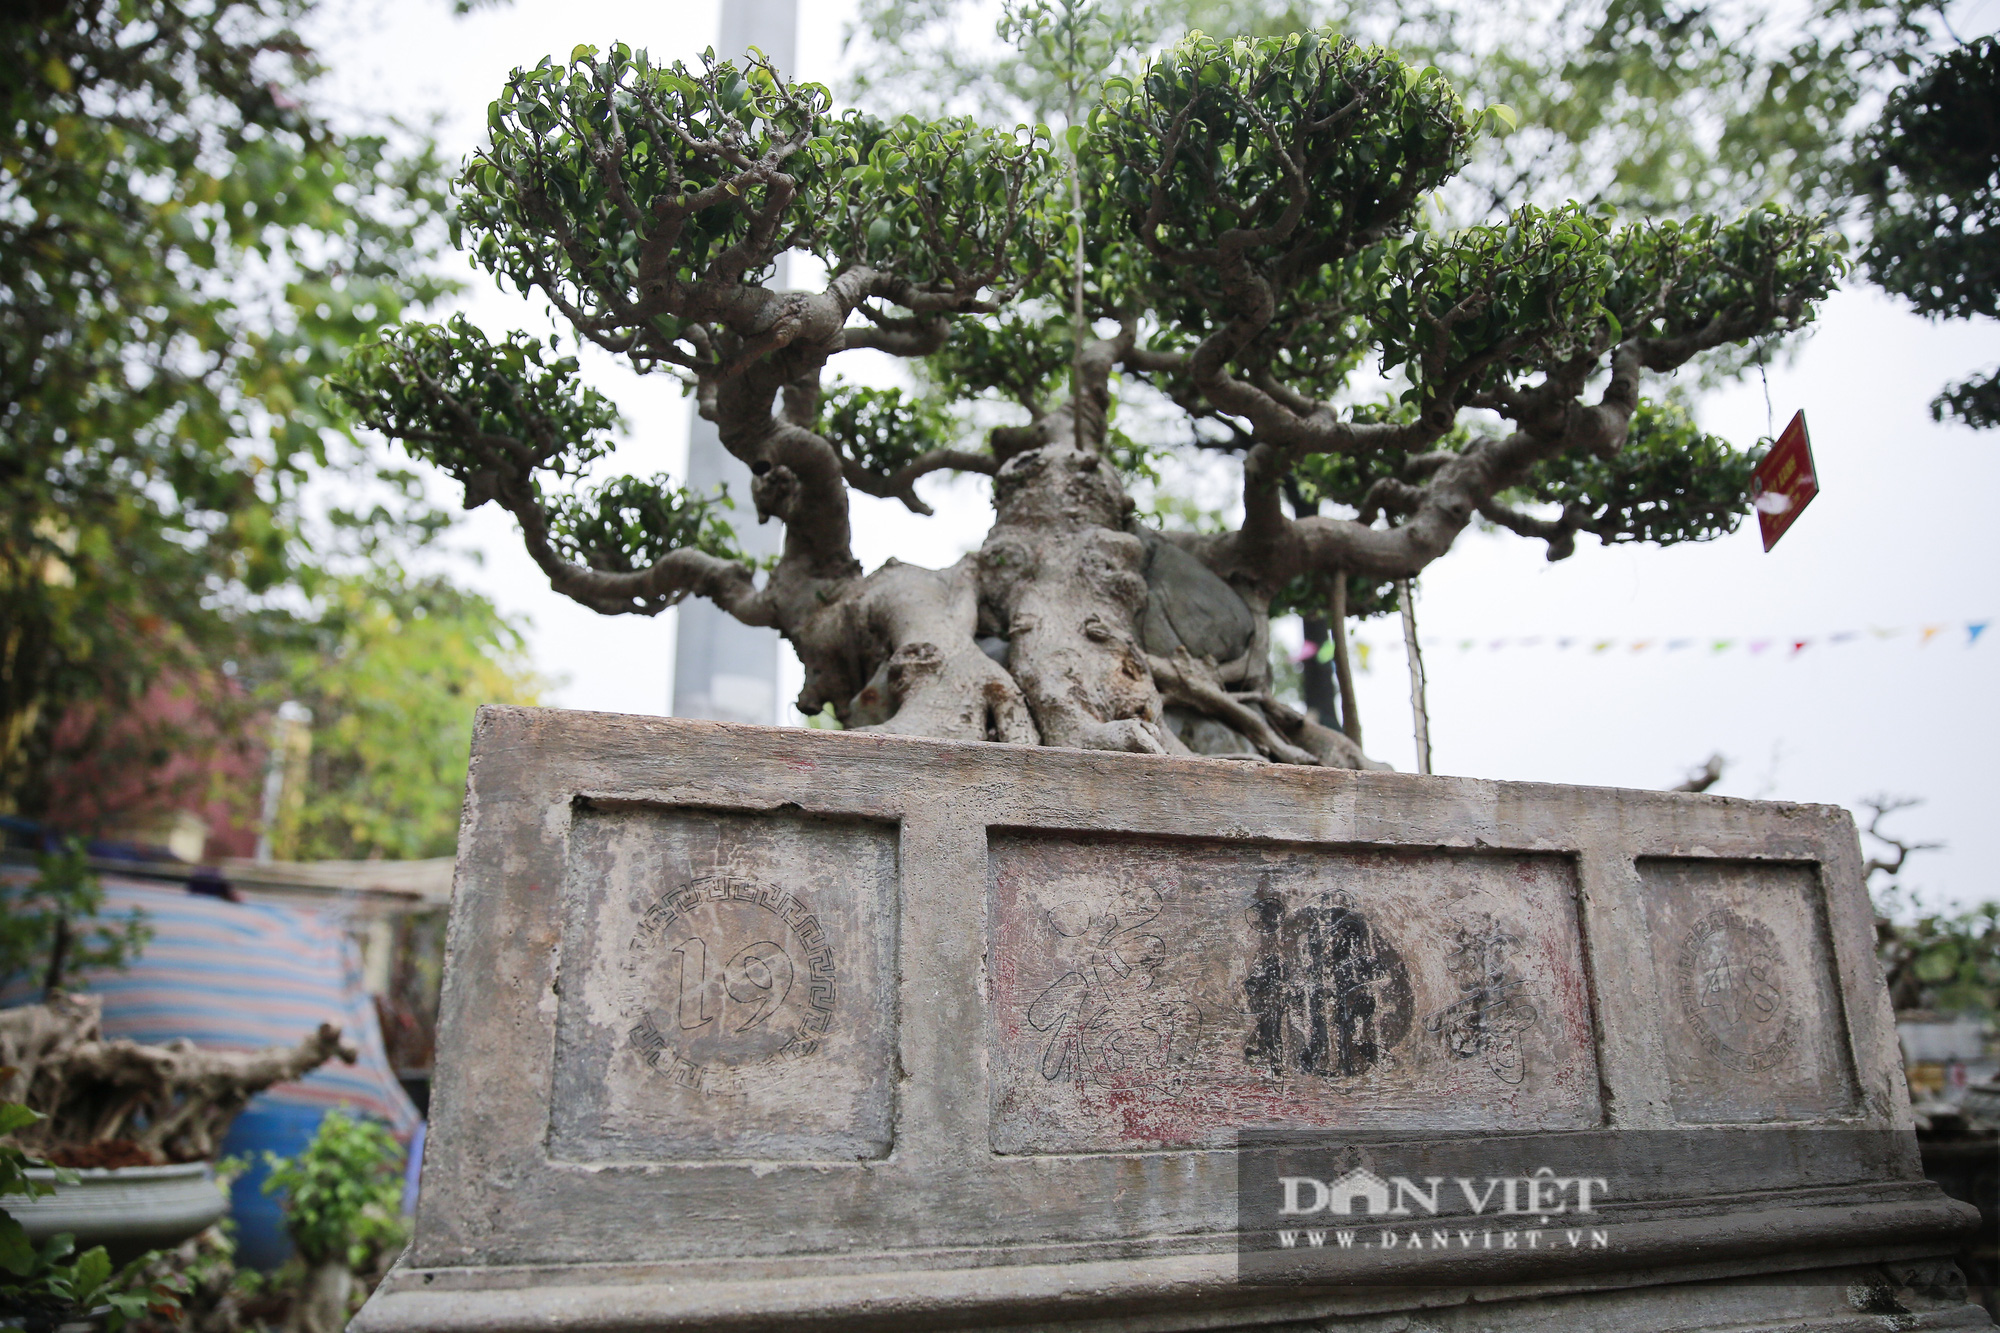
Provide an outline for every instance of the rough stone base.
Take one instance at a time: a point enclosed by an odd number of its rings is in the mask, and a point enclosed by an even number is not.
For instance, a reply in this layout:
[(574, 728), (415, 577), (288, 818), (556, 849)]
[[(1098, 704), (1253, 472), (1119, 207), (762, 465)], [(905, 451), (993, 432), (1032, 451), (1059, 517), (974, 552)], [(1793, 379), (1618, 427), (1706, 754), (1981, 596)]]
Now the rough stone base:
[[(1723, 1333), (1990, 1327), (1940, 1261), (1977, 1218), (1922, 1177), (1851, 817), (1827, 807), (513, 709), (483, 709), (476, 732), (450, 930), (432, 1123), (412, 1249), (356, 1320), (356, 1333), (696, 1330), (1351, 1330), (1355, 1333)], [(1355, 1188), (1373, 1226), (1394, 1215), (1379, 1168), (1395, 1180), (1604, 1176), (1604, 1253), (1464, 1240), (1289, 1253), (1275, 1185), (1298, 1174), (1250, 1146), (1267, 1130), (1311, 1134), (1315, 1178)], [(1499, 1213), (1442, 1209), (1434, 1184), (1428, 1225), (1504, 1226)], [(1422, 1169), (1453, 1134), (1483, 1155), (1477, 1167)], [(1310, 1259), (1317, 1289), (1243, 1285), (1238, 1273), (1299, 1272)], [(1402, 1288), (1353, 1285), (1372, 1272)]]
[(872, 1300), (851, 1281), (836, 1281), (773, 1303), (767, 1290), (756, 1309), (670, 1283), (471, 1291), (404, 1290), (389, 1304), (373, 1303), (352, 1326), (353, 1333), (428, 1330), (434, 1333), (488, 1333), (556, 1327), (600, 1333), (682, 1333), (689, 1329), (760, 1333), (770, 1330), (810, 1330), (814, 1333), (906, 1330), (915, 1333), (1240, 1333), (1879, 1333), (1996, 1327), (1982, 1308), (1966, 1303), (1964, 1280), (1948, 1261), (1927, 1260), (1849, 1265), (1804, 1273), (1705, 1278), (1695, 1271), (1613, 1276), (1591, 1291), (1542, 1286), (1419, 1292), (1389, 1290), (1248, 1301), (1227, 1290), (1182, 1300), (1177, 1308), (1073, 1319), (1061, 1307), (1088, 1302), (1090, 1292), (999, 1303), (1019, 1306), (1002, 1314), (991, 1308), (998, 1293), (987, 1291), (983, 1315), (961, 1323), (908, 1290)]

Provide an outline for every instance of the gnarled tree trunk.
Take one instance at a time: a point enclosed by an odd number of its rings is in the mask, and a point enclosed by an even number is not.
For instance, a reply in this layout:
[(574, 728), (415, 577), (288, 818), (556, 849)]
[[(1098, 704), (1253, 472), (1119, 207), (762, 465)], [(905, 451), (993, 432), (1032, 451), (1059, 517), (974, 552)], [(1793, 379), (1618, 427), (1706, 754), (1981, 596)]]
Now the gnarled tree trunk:
[[(1099, 454), (1059, 438), (1010, 454), (994, 477), (996, 521), (976, 555), (938, 572), (896, 562), (844, 586), (794, 630), (781, 609), (777, 620), (807, 665), (808, 688), (798, 707), (813, 713), (828, 702), (845, 727), (912, 735), (1163, 754), (1200, 754), (1348, 767), (1372, 766), (1352, 741), (1278, 701), (1271, 693), (1266, 597), (1238, 592), (1166, 535), (1140, 527), (1116, 472)], [(866, 682), (848, 695), (840, 687), (858, 678)]]
[(325, 1024), (298, 1045), (254, 1051), (209, 1051), (183, 1039), (159, 1046), (101, 1037), (101, 999), (58, 994), (47, 1003), (0, 1011), (0, 1097), (20, 1101), (48, 1118), (14, 1135), (23, 1149), (40, 1156), (120, 1142), (160, 1163), (213, 1159), (234, 1118), (255, 1094), (276, 1083), (293, 1080), (335, 1057), (352, 1064), (359, 1051), (334, 1025)]

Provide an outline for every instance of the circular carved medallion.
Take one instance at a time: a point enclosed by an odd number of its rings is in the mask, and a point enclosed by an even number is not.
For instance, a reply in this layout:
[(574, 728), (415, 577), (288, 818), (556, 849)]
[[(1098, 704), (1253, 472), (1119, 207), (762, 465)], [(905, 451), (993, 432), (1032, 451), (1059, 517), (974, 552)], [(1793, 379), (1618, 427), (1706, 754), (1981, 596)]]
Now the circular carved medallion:
[(1701, 918), (1683, 939), (1677, 958), (1681, 1004), (1704, 1049), (1719, 1062), (1748, 1072), (1772, 1068), (1787, 1056), (1795, 1040), (1784, 983), (1784, 967), (1776, 938), (1766, 925), (1723, 908)]
[(665, 893), (648, 908), (632, 938), (626, 965), (625, 1007), (630, 1045), (648, 1064), (684, 1087), (702, 1088), (711, 1071), (812, 1054), (829, 1029), (835, 1005), (834, 955), (821, 925), (797, 896), (737, 875), (715, 875)]

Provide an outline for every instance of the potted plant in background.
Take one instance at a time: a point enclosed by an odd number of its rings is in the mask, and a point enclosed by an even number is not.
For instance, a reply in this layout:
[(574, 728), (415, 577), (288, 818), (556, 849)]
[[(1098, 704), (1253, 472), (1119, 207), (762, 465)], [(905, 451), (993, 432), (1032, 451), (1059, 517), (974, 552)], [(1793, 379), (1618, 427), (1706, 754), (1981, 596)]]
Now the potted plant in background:
[(408, 1240), (408, 1222), (401, 1212), (404, 1150), (384, 1126), (337, 1111), (328, 1113), (308, 1149), (292, 1159), (271, 1158), (272, 1171), (263, 1188), (280, 1196), (297, 1254), (294, 1271), (281, 1270), (275, 1281), (292, 1292), (284, 1333), (338, 1333)]
[(21, 1168), (35, 1189), (8, 1209), (29, 1243), (40, 1245), (66, 1233), (85, 1249), (102, 1245), (111, 1260), (123, 1262), (152, 1249), (177, 1243), (216, 1222), (227, 1201), (215, 1182), (213, 1163), (228, 1125), (258, 1091), (299, 1077), (336, 1056), (352, 1063), (357, 1050), (329, 1023), (295, 1046), (245, 1052), (208, 1050), (182, 1039), (159, 1045), (104, 1040), (100, 999), (64, 992), (63, 979), (82, 967), (123, 968), (144, 948), (150, 933), (141, 915), (113, 921), (98, 918), (103, 895), (79, 845), (41, 856), (35, 880), (6, 887), (0, 934), (0, 977), (28, 975), (40, 978), (42, 1002), (0, 1011), (0, 1099), (25, 1107), (0, 1134), (0, 1143), (45, 1164)]
[[(60, 1233), (36, 1245), (18, 1219), (0, 1206), (0, 1318), (31, 1333), (45, 1333), (82, 1320), (100, 1320), (114, 1333), (132, 1319), (148, 1314), (177, 1315), (176, 1284), (143, 1271), (144, 1259), (136, 1259), (118, 1271), (105, 1248), (99, 1245), (77, 1255), (72, 1235)], [(31, 1200), (55, 1193), (56, 1185), (38, 1177), (35, 1161), (19, 1148), (0, 1139), (0, 1197), (19, 1195)], [(21, 1104), (0, 1102), (0, 1136), (34, 1128), (42, 1118)], [(76, 1173), (57, 1169), (54, 1176), (73, 1182)]]

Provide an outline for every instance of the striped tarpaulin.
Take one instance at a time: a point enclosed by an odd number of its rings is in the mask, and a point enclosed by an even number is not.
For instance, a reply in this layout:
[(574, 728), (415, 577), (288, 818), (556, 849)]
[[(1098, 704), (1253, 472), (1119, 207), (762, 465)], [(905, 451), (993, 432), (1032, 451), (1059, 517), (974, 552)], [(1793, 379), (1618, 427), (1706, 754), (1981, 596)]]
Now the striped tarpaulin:
[[(336, 1023), (361, 1050), (355, 1066), (332, 1061), (296, 1082), (276, 1086), (262, 1096), (277, 1102), (325, 1107), (341, 1105), (382, 1120), (407, 1142), (421, 1118), (390, 1069), (376, 1015), (363, 983), (360, 950), (337, 922), (324, 914), (265, 904), (238, 904), (103, 873), (104, 917), (114, 919), (141, 910), (154, 935), (137, 960), (124, 972), (98, 969), (75, 978), (74, 988), (102, 997), (105, 1036), (157, 1044), (184, 1036), (203, 1046), (237, 1050), (297, 1044), (324, 1022)], [(0, 994), (0, 1003), (17, 1004), (38, 998), (24, 978)], [(0, 874), (15, 884), (33, 877), (34, 871), (9, 867)]]

